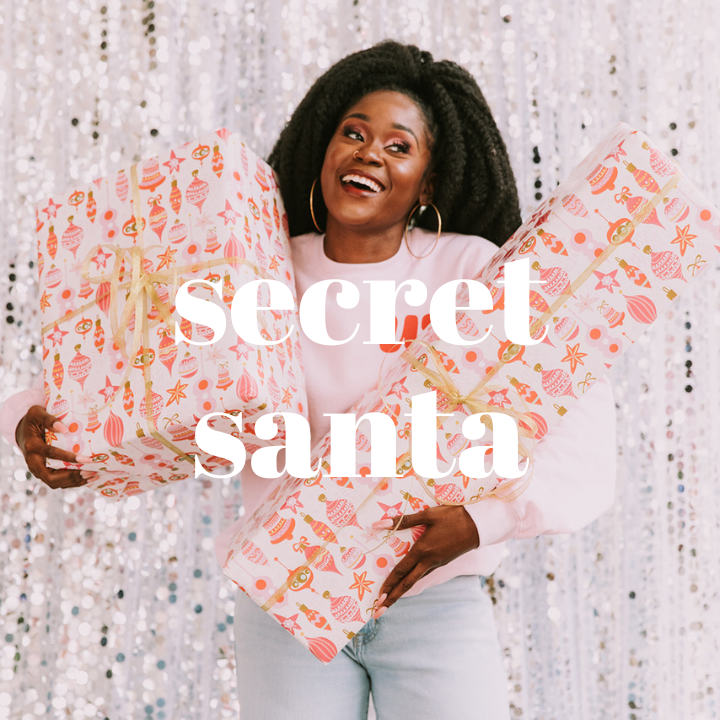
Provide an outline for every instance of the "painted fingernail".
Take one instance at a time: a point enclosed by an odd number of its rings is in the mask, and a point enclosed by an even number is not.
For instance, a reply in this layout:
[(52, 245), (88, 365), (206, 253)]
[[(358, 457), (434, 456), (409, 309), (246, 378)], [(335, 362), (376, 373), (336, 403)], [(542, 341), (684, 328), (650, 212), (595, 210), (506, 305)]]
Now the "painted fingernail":
[(378, 619), (386, 612), (387, 608), (388, 607), (384, 606), (375, 611), (373, 615), (373, 619), (377, 620)]
[(92, 457), (89, 457), (84, 455), (76, 454), (76, 462), (79, 463), (89, 463), (93, 462), (93, 461)]
[(383, 601), (387, 598), (387, 593), (384, 593), (378, 598), (377, 605), (378, 606), (382, 605)]
[(53, 426), (53, 430), (60, 433), (65, 433), (69, 432), (68, 428), (61, 422), (60, 421), (56, 421)]
[(386, 519), (373, 523), (372, 528), (376, 530), (388, 530), (394, 528), (394, 522), (390, 519)]
[(84, 470), (82, 471), (81, 472), (81, 477), (85, 479), (93, 479), (97, 477), (98, 473), (94, 471), (90, 471)]

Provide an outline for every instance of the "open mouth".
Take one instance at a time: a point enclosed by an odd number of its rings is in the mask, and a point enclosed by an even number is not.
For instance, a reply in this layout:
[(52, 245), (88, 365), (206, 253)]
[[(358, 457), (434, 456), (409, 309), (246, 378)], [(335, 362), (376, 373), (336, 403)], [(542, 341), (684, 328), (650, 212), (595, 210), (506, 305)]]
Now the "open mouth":
[(374, 193), (378, 193), (384, 189), (382, 185), (369, 177), (355, 173), (348, 173), (341, 177), (341, 181), (344, 185), (348, 185), (357, 189), (365, 191), (369, 191)]

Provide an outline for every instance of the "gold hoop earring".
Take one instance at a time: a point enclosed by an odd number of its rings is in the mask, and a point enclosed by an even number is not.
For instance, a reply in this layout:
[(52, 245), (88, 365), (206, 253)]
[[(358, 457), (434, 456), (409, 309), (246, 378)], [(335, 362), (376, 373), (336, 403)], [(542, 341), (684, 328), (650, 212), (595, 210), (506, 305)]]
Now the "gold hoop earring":
[(323, 232), (319, 226), (316, 219), (314, 211), (313, 200), (313, 195), (314, 191), (318, 178), (316, 177), (312, 184), (311, 188), (310, 197), (310, 209), (311, 215), (314, 225), (319, 233)]
[(428, 206), (418, 204), (413, 208), (406, 223), (404, 234), (404, 241), (410, 254), (417, 259), (423, 259), (429, 256), (433, 252), (439, 241), (442, 228), (442, 221), (440, 213), (436, 206), (431, 202), (427, 204), (435, 210), (437, 217), (438, 227), (436, 240), (433, 246), (429, 252), (422, 256), (418, 256), (413, 253), (410, 248), (407, 234), (411, 219), (415, 211), (420, 207), (422, 211)]

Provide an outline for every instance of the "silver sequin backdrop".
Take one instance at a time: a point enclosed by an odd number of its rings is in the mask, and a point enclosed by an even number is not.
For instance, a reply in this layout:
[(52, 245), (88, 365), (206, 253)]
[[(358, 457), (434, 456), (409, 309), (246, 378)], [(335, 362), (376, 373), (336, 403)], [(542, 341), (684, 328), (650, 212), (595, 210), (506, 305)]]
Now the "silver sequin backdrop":
[[(616, 121), (624, 120), (649, 133), (717, 204), (720, 131), (718, 122), (720, 3), (712, 0), (153, 0), (0, 0), (0, 401), (27, 384), (40, 370), (33, 209), (34, 202), (223, 125), (241, 131), (256, 149), (266, 155), (283, 122), (314, 79), (342, 55), (388, 37), (416, 44), (469, 68), (484, 89), (510, 150), (526, 215)], [(631, 350), (613, 373), (618, 413), (619, 490), (614, 509), (577, 535), (510, 543), (501, 567), (490, 581), (509, 681), (513, 718), (556, 720), (608, 718), (687, 720), (716, 719), (720, 659), (718, 462), (720, 458), (719, 275), (711, 272)], [(19, 454), (3, 443), (0, 459), (0, 720), (43, 718), (236, 718), (232, 617), (235, 587), (224, 579), (213, 557), (213, 538), (240, 510), (238, 482), (188, 483), (114, 504), (85, 491), (51, 492), (26, 474)]]

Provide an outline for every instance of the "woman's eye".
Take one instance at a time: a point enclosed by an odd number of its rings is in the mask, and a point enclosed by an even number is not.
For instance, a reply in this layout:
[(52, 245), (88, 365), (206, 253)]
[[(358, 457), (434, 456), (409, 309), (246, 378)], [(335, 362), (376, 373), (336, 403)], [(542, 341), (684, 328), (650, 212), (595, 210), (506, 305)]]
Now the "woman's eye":
[(364, 139), (362, 133), (357, 128), (353, 127), (345, 127), (342, 132), (344, 136), (353, 139), (361, 141)]
[(410, 147), (408, 143), (400, 141), (396, 141), (387, 146), (394, 151), (392, 152), (401, 153), (409, 153)]

